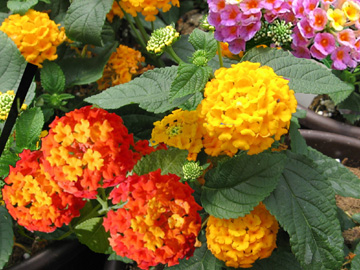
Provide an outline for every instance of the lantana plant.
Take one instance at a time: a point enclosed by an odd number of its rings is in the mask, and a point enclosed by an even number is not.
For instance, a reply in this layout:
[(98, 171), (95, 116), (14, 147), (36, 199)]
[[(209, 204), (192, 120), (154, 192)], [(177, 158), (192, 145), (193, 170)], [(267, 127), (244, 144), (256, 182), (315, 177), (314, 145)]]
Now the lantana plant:
[[(10, 134), (0, 158), (0, 169), (3, 203), (0, 207), (0, 265), (5, 267), (14, 243), (14, 228), (30, 237), (39, 237), (54, 241), (75, 238), (95, 252), (107, 254), (109, 259), (131, 263), (143, 269), (196, 269), (215, 270), (241, 268), (258, 269), (356, 269), (360, 266), (359, 247), (345, 246), (342, 231), (356, 224), (336, 206), (335, 195), (360, 198), (359, 179), (339, 162), (308, 146), (300, 132), (298, 119), (304, 117), (304, 111), (297, 109), (296, 93), (328, 94), (339, 103), (356, 94), (356, 82), (359, 57), (358, 32), (360, 5), (358, 1), (309, 1), (209, 0), (200, 27), (194, 29), (190, 35), (183, 35), (176, 29), (183, 13), (201, 4), (195, 1), (133, 0), (20, 1), (10, 0), (0, 3), (0, 92), (0, 118), (2, 131)], [(27, 92), (24, 102), (14, 94)], [(22, 82), (30, 77), (31, 84), (24, 89)], [(14, 126), (8, 124), (9, 118), (17, 120)], [(25, 67), (34, 67), (35, 77)]]

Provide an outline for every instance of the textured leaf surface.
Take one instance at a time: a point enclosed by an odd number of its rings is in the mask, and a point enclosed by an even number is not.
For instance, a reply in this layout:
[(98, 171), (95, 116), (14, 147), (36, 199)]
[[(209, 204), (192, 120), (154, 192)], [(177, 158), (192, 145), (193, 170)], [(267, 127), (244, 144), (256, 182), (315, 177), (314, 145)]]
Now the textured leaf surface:
[(9, 165), (14, 166), (19, 158), (16, 154), (5, 149), (0, 158), (0, 176), (6, 177), (9, 173)]
[(2, 268), (7, 262), (12, 252), (13, 245), (14, 243), (14, 239), (12, 219), (7, 210), (4, 206), (0, 206), (0, 266), (1, 270)]
[(42, 112), (39, 107), (35, 107), (30, 109), (23, 112), (16, 123), (16, 146), (20, 153), (21, 149), (31, 149), (35, 146), (37, 141), (39, 140), (39, 136), (42, 130), (44, 123), (44, 117)]
[(281, 50), (266, 48), (254, 48), (244, 55), (242, 61), (258, 62), (262, 65), (266, 65), (272, 67), (277, 74), (280, 75), (289, 80), (289, 87), (296, 92), (300, 93), (327, 94), (345, 91), (354, 91), (354, 86), (342, 81), (331, 72), (331, 69), (329, 69), (322, 64), (312, 60), (300, 58), (297, 58), (289, 52)]
[(213, 58), (216, 54), (217, 48), (217, 42), (214, 37), (214, 33), (212, 32), (205, 32), (197, 28), (196, 27), (190, 35), (188, 41), (192, 44), (196, 51), (201, 49), (206, 51), (208, 55), (208, 59), (209, 59)]
[(346, 197), (351, 197), (360, 199), (360, 179), (348, 169), (336, 160), (325, 155), (315, 149), (308, 147), (308, 157), (312, 159), (314, 163), (318, 165), (318, 171), (321, 172), (324, 177), (329, 180), (336, 194)]
[(86, 44), (90, 44), (98, 46), (102, 46), (103, 42), (101, 36), (102, 29), (105, 23), (106, 14), (110, 11), (114, 0), (76, 0), (78, 1), (73, 1), (68, 10), (65, 19), (65, 24), (66, 34), (69, 38), (73, 40), (82, 42)]
[(108, 242), (109, 234), (105, 230), (102, 224), (103, 220), (104, 219), (96, 217), (98, 218), (92, 218), (85, 221), (81, 223), (75, 227), (75, 232), (80, 242), (86, 245), (95, 252), (101, 253), (105, 253), (109, 248), (109, 240)]
[(41, 77), (41, 84), (44, 89), (48, 92), (51, 93), (62, 93), (65, 87), (65, 78), (64, 74), (62, 70), (56, 63), (52, 62), (45, 62), (42, 69), (40, 73)]
[(0, 53), (1, 57), (0, 66), (0, 91), (5, 92), (8, 90), (16, 90), (19, 84), (26, 65), (26, 62), (14, 43), (4, 32), (0, 31)]
[(118, 85), (110, 88), (98, 94), (85, 99), (89, 103), (97, 105), (105, 109), (116, 109), (128, 104), (135, 103), (139, 104), (140, 107), (150, 112), (161, 113), (176, 107), (185, 102), (191, 96), (180, 99), (175, 99), (171, 104), (169, 100), (169, 94), (171, 85), (177, 74), (177, 66), (171, 66), (173, 67), (159, 68), (148, 71), (141, 76), (125, 84)]
[(205, 67), (197, 66), (193, 64), (182, 63), (178, 68), (177, 75), (173, 82), (171, 86), (170, 95), (170, 102), (177, 98), (181, 98), (191, 94), (194, 94), (203, 90), (213, 70), (209, 67)]
[(360, 269), (360, 244), (357, 244), (356, 248), (355, 249), (354, 254), (356, 254), (355, 258), (352, 260), (351, 265), (351, 270), (355, 270)]
[[(353, 92), (351, 95), (338, 105), (337, 109), (338, 108), (342, 114), (343, 117), (347, 119), (350, 123), (354, 124), (354, 122), (360, 119), (360, 94)], [(333, 99), (332, 96), (331, 99)]]
[(152, 171), (156, 171), (160, 167), (162, 174), (166, 174), (171, 173), (181, 176), (182, 174), (182, 167), (185, 161), (188, 154), (187, 151), (174, 148), (171, 148), (167, 150), (159, 150), (152, 153), (144, 157), (136, 164), (134, 168), (134, 172), (139, 175), (147, 174)]
[(293, 254), (287, 251), (280, 249), (281, 250), (278, 249), (274, 251), (273, 252), (269, 258), (258, 260), (256, 262), (250, 270), (290, 270), (288, 269), (295, 270), (303, 270)]
[(27, 12), (27, 11), (38, 3), (38, 0), (9, 0), (7, 3), (7, 7), (14, 13), (18, 13), (22, 15)]
[(334, 192), (328, 181), (317, 170), (317, 165), (305, 156), (287, 152), (288, 158), (284, 171), (278, 185), (274, 191), (264, 202), (268, 210), (273, 214), (284, 229), (290, 236), (290, 242), (292, 251), (304, 269), (313, 270), (337, 270), (341, 268), (343, 257), (343, 239), (341, 232), (340, 224), (337, 218), (337, 211)]
[(219, 164), (216, 168), (209, 171), (205, 174), (205, 183), (201, 198), (202, 204), (205, 210), (210, 214), (219, 218), (236, 218), (240, 216), (244, 216), (249, 213), (256, 205), (270, 194), (276, 187), (279, 179), (284, 167), (286, 156), (281, 153), (264, 153), (249, 156), (245, 153)]

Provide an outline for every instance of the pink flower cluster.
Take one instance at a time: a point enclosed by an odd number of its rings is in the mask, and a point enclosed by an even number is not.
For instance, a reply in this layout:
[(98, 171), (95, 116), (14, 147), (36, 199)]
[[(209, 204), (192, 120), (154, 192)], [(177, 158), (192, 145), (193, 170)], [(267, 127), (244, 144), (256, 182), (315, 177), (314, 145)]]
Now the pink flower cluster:
[(209, 23), (215, 27), (215, 37), (217, 40), (229, 43), (229, 48), (232, 53), (238, 54), (240, 50), (245, 50), (246, 42), (253, 38), (257, 32), (261, 29), (262, 22), (266, 21), (271, 24), (276, 18), (287, 22), (291, 22), (294, 26), (293, 30), (291, 47), (295, 56), (302, 58), (314, 58), (320, 60), (330, 57), (332, 61), (332, 69), (344, 70), (348, 67), (355, 68), (360, 60), (360, 0), (247, 0), (208, 0), (209, 10), (209, 15), (208, 19)]
[(230, 51), (234, 54), (238, 54), (240, 51), (244, 51), (246, 42), (253, 38), (257, 32), (261, 29), (262, 22), (262, 18), (271, 23), (277, 18), (282, 18), (290, 13), (291, 5), (285, 0), (208, 0), (209, 11), (208, 22), (215, 27), (215, 38), (220, 41), (228, 43)]

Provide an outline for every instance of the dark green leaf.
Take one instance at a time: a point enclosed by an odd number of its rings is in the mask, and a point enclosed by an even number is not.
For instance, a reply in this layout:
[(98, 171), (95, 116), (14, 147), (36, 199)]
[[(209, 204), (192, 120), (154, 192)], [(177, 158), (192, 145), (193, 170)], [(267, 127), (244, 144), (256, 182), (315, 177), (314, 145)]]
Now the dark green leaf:
[(354, 214), (351, 218), (356, 222), (360, 224), (360, 213), (355, 213), (357, 214)]
[(299, 131), (299, 125), (292, 117), (289, 132), (290, 137), (291, 141), (290, 144), (292, 152), (300, 154), (305, 154), (306, 156), (307, 150), (307, 145), (305, 140), (301, 135)]
[[(213, 69), (213, 73), (214, 72), (220, 68), (220, 64), (218, 56), (215, 56), (215, 57), (211, 59), (208, 63), (208, 65)], [(239, 61), (232, 59), (223, 57), (223, 67), (230, 68), (232, 64), (236, 64), (240, 62)]]
[(81, 223), (75, 227), (75, 232), (80, 242), (88, 246), (92, 251), (100, 253), (105, 253), (109, 248), (109, 240), (108, 242), (109, 234), (105, 230), (102, 224), (103, 223), (103, 219), (99, 217), (95, 218), (91, 218)]
[(356, 222), (356, 218), (355, 220), (353, 215), (351, 218), (341, 209), (342, 208), (337, 207), (337, 214), (340, 224), (342, 232), (343, 231), (347, 230), (354, 227), (356, 225), (354, 221), (352, 220), (353, 218)]
[(184, 110), (193, 111), (191, 110), (196, 110), (197, 107), (201, 102), (203, 98), (203, 96), (202, 92), (198, 92), (196, 93), (184, 103), (179, 106), (181, 108)]
[(286, 156), (281, 153), (261, 153), (257, 155), (249, 155), (243, 153), (222, 163), (205, 174), (205, 183), (201, 198), (202, 204), (206, 212), (216, 217), (228, 219), (246, 215), (261, 201), (269, 195), (276, 187), (284, 166)]
[(41, 77), (41, 84), (44, 89), (48, 92), (52, 94), (56, 93), (60, 93), (64, 91), (65, 87), (65, 78), (64, 74), (62, 70), (56, 63), (48, 61), (47, 61), (43, 64), (43, 68), (42, 68), (40, 73)]
[(272, 67), (277, 74), (289, 80), (289, 87), (298, 93), (327, 94), (345, 91), (353, 91), (355, 86), (342, 81), (332, 73), (330, 69), (326, 67), (322, 64), (314, 60), (301, 58), (297, 58), (287, 51), (268, 48), (254, 48), (244, 55), (241, 61), (245, 61), (258, 62), (262, 65), (266, 65)]
[(26, 61), (25, 60), (14, 43), (4, 32), (0, 31), (0, 53), (1, 57), (0, 66), (0, 88), (2, 92), (9, 90), (16, 90), (19, 84), (26, 65)]
[(360, 242), (356, 247), (354, 253), (355, 254), (356, 254), (355, 258), (352, 260), (351, 265), (351, 270), (356, 270), (360, 269)]
[(282, 227), (289, 234), (292, 251), (304, 269), (312, 270), (337, 270), (341, 268), (344, 255), (343, 252), (343, 239), (341, 232), (340, 224), (337, 218), (337, 210), (334, 192), (326, 178), (317, 171), (317, 165), (305, 156), (297, 154), (287, 151), (288, 158), (286, 166), (278, 185), (274, 191), (264, 202), (267, 208), (276, 218)]
[(170, 99), (171, 103), (174, 99), (184, 97), (191, 94), (194, 94), (203, 90), (212, 72), (211, 67), (203, 67), (192, 64), (185, 63), (181, 63), (178, 68), (177, 75), (173, 82), (171, 86), (170, 93)]
[(182, 167), (185, 163), (188, 152), (184, 150), (182, 150), (175, 148), (171, 148), (167, 150), (159, 150), (152, 153), (148, 155), (143, 157), (135, 166), (133, 170), (136, 174), (141, 175), (146, 174), (150, 172), (155, 171), (160, 168), (162, 174), (166, 174), (170, 173), (175, 174), (181, 177), (182, 175)]
[(290, 265), (291, 266), (291, 270), (303, 270), (293, 254), (287, 251), (280, 249), (278, 249), (274, 251), (273, 252), (270, 257), (265, 259), (257, 260), (253, 267), (248, 270), (289, 270)]
[(145, 72), (143, 75), (125, 84), (122, 84), (109, 88), (101, 93), (85, 99), (85, 101), (105, 109), (116, 109), (126, 105), (134, 103), (139, 104), (140, 107), (150, 112), (160, 113), (172, 109), (185, 102), (191, 96), (181, 99), (177, 99), (171, 104), (169, 100), (169, 93), (172, 82), (176, 76), (177, 66), (171, 66), (173, 67), (159, 68)]
[(88, 44), (92, 44), (98, 46), (103, 46), (103, 42), (101, 38), (101, 34), (105, 21), (106, 15), (111, 9), (114, 0), (76, 0), (78, 1), (73, 1), (68, 10), (65, 19), (65, 27), (67, 36), (71, 39), (75, 41), (79, 41)]
[(8, 8), (14, 13), (18, 13), (22, 15), (26, 13), (27, 11), (38, 3), (38, 0), (8, 0), (7, 5)]
[(96, 81), (102, 77), (103, 71), (105, 66), (113, 51), (116, 49), (117, 45), (116, 43), (104, 47), (103, 51), (98, 55), (92, 58), (68, 58), (62, 60), (58, 63), (62, 69), (65, 75), (66, 81), (66, 86), (69, 87), (76, 85), (82, 85), (91, 83)]
[(0, 12), (3, 13), (8, 13), (9, 11), (7, 7), (7, 2), (5, 1), (0, 1)]
[(14, 242), (14, 238), (13, 229), (12, 219), (7, 210), (4, 206), (0, 206), (0, 268), (2, 269), (6, 263), (7, 263), (10, 256), (11, 255)]
[[(353, 92), (351, 95), (338, 105), (338, 108), (342, 114), (342, 116), (346, 119), (351, 123), (354, 124), (354, 122), (360, 119), (360, 94)], [(333, 99), (331, 96), (330, 97)]]
[(24, 149), (34, 149), (38, 140), (39, 142), (39, 137), (43, 127), (44, 123), (44, 117), (40, 108), (39, 107), (35, 107), (28, 110), (24, 111), (18, 119), (16, 123), (16, 147), (19, 153)]
[(192, 55), (195, 51), (195, 50), (191, 44), (188, 41), (189, 36), (187, 35), (182, 35), (179, 40), (175, 42), (172, 46), (172, 47), (178, 56), (185, 62), (189, 62), (189, 60), (192, 56)]
[(5, 149), (0, 158), (0, 176), (4, 177), (8, 175), (9, 173), (9, 165), (14, 166), (19, 159), (19, 157), (14, 153), (10, 151)]
[(308, 157), (313, 160), (314, 163), (318, 165), (318, 171), (326, 178), (330, 181), (331, 185), (334, 190), (336, 194), (346, 197), (351, 197), (360, 199), (360, 179), (355, 175), (348, 169), (336, 160), (325, 155), (315, 149), (308, 147)]
[(196, 51), (201, 49), (204, 50), (208, 53), (208, 59), (209, 59), (213, 58), (216, 54), (217, 48), (217, 42), (215, 38), (214, 37), (214, 33), (212, 32), (205, 32), (197, 28), (196, 27), (190, 35), (188, 41), (192, 44)]

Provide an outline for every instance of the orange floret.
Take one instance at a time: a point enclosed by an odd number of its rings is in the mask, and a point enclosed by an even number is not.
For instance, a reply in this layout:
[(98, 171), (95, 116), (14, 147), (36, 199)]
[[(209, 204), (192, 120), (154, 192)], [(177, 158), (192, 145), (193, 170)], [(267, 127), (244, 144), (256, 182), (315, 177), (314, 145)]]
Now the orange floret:
[(279, 227), (275, 217), (271, 215), (262, 203), (260, 203), (247, 215), (234, 219), (220, 219), (213, 216), (210, 216), (207, 223), (206, 234), (208, 247), (211, 252), (219, 259), (226, 262), (226, 265), (230, 267), (250, 268), (257, 259), (268, 258), (276, 247), (276, 237)]
[(125, 179), (127, 173), (131, 171), (137, 160), (139, 159), (138, 154), (133, 152), (132, 148), (134, 145), (133, 137), (123, 124), (121, 117), (113, 113), (109, 113), (103, 109), (87, 106), (68, 113), (63, 117), (57, 118), (51, 123), (50, 128), (49, 135), (42, 139), (42, 145), (41, 149), (44, 153), (45, 161), (45, 168), (54, 178), (63, 189), (79, 197), (90, 198), (95, 198), (99, 187), (105, 188), (110, 186), (114, 186)]
[(45, 60), (49, 60), (51, 61), (57, 59), (56, 48), (66, 39), (65, 30), (63, 27), (59, 29), (60, 24), (57, 24), (49, 18), (48, 13), (40, 12), (30, 9), (22, 16), (18, 14), (14, 14), (5, 19), (0, 27), (0, 30), (7, 34), (14, 42), (26, 60), (30, 63), (42, 67), (41, 63)]
[(43, 158), (42, 152), (38, 151), (31, 152), (30, 150), (25, 150), (19, 155), (21, 159), (17, 162), (15, 167), (10, 167), (10, 173), (5, 179), (6, 184), (2, 191), (4, 200), (7, 208), (12, 217), (21, 225), (31, 231), (53, 232), (56, 228), (61, 227), (65, 224), (69, 224), (72, 219), (80, 215), (79, 210), (84, 206), (85, 201), (63, 191), (47, 172), (45, 172), (42, 162)]
[(192, 195), (193, 191), (188, 184), (179, 182), (180, 178), (174, 174), (162, 175), (160, 169), (141, 176), (135, 175), (131, 176), (112, 191), (110, 195), (114, 204), (127, 201), (126, 205), (122, 208), (115, 211), (111, 210), (104, 219), (104, 226), (107, 231), (110, 231), (110, 244), (116, 253), (121, 256), (125, 256), (136, 261), (141, 269), (147, 269), (160, 263), (170, 266), (178, 264), (180, 259), (192, 256), (195, 248), (196, 239), (201, 227), (201, 219), (198, 211), (202, 209), (196, 202)]

